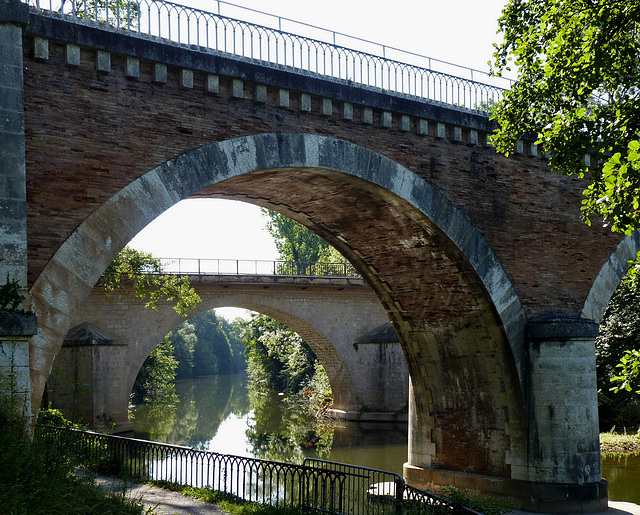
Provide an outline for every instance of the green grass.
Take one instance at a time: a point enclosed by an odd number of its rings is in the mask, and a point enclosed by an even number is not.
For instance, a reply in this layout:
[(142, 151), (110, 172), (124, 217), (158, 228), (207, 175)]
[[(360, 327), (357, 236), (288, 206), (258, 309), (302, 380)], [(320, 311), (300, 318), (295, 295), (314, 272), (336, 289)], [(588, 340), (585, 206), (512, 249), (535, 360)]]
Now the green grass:
[(601, 453), (605, 456), (630, 455), (640, 455), (640, 432), (628, 432), (625, 430), (618, 432), (614, 427), (608, 432), (600, 434), (600, 439)]
[(246, 501), (232, 494), (217, 491), (207, 488), (195, 488), (190, 486), (180, 485), (164, 481), (151, 481), (149, 484), (168, 490), (178, 492), (205, 502), (215, 504), (225, 511), (237, 515), (317, 515), (318, 511), (305, 507), (275, 506), (264, 504), (258, 504)]
[(125, 492), (107, 493), (100, 489), (90, 476), (79, 477), (75, 472), (75, 463), (69, 457), (53, 451), (42, 443), (33, 441), (24, 433), (25, 422), (18, 419), (4, 410), (0, 410), (0, 504), (3, 513), (15, 515), (47, 515), (54, 514), (77, 515), (134, 515), (149, 514), (139, 502), (126, 496)]

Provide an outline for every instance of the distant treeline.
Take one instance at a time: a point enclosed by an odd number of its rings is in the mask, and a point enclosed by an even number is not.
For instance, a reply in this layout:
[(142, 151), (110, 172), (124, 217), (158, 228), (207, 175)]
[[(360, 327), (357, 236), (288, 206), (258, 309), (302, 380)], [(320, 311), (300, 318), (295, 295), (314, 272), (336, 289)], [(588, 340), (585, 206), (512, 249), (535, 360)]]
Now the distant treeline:
[(233, 374), (248, 372), (250, 389), (293, 393), (308, 389), (330, 396), (330, 388), (326, 374), (308, 344), (288, 327), (264, 315), (256, 314), (248, 321), (238, 319), (231, 323), (211, 310), (193, 317), (170, 332), (149, 355), (136, 379), (132, 394), (133, 403), (150, 402), (170, 403), (177, 401), (174, 384), (174, 380), (195, 378), (201, 376)]
[(175, 395), (174, 380), (209, 375), (235, 374), (247, 370), (242, 335), (245, 323), (240, 319), (231, 323), (211, 310), (195, 316), (184, 322), (169, 333), (150, 354), (143, 365), (136, 379), (132, 393), (132, 399), (134, 403), (155, 401), (167, 403), (177, 400)]

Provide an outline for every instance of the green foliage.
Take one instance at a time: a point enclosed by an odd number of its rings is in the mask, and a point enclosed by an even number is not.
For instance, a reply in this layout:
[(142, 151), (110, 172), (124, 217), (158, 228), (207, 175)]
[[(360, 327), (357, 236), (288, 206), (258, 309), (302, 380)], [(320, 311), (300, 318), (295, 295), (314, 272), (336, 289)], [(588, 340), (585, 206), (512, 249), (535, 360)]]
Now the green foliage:
[(169, 338), (174, 345), (175, 350), (174, 354), (179, 363), (177, 373), (178, 378), (187, 378), (205, 375), (238, 373), (245, 370), (244, 345), (240, 337), (243, 325), (243, 321), (236, 321), (230, 325), (223, 317), (216, 316), (215, 311), (211, 310), (197, 315), (186, 321), (169, 333)]
[[(609, 428), (615, 425), (619, 427), (637, 425), (640, 421), (640, 398), (633, 390), (633, 384), (639, 389), (638, 376), (625, 377), (624, 372), (632, 373), (634, 369), (633, 356), (637, 357), (637, 350), (640, 340), (640, 284), (637, 261), (630, 269), (627, 275), (617, 288), (604, 314), (596, 344), (596, 365), (599, 394), (599, 415), (601, 428)], [(623, 357), (625, 369), (620, 370)], [(634, 370), (638, 370), (637, 363)]]
[(129, 1), (125, 0), (75, 0), (75, 15), (81, 18), (113, 26), (127, 27), (133, 31), (138, 28), (140, 17), (140, 12), (138, 3), (133, 0)]
[(563, 173), (584, 176), (589, 172), (584, 163), (584, 154), (589, 151), (597, 165), (590, 175), (591, 184), (584, 191), (582, 215), (588, 224), (591, 216), (602, 216), (613, 230), (629, 233), (640, 225), (638, 156), (640, 127), (638, 87), (640, 83), (640, 67), (637, 62), (640, 51), (640, 1), (636, 0), (511, 0), (504, 10), (499, 25), (504, 37), (503, 42), (496, 46), (494, 66), (497, 74), (516, 66), (518, 80), (495, 107), (494, 116), (500, 127), (491, 139), (499, 152), (510, 154), (518, 138), (527, 133), (533, 134), (549, 155), (552, 168)]
[(149, 299), (144, 306), (156, 310), (158, 302), (165, 298), (168, 302), (175, 302), (174, 310), (185, 317), (201, 300), (190, 284), (188, 277), (175, 275), (162, 274), (162, 267), (160, 261), (149, 254), (141, 252), (126, 246), (118, 255), (104, 272), (98, 284), (108, 291), (113, 291), (119, 288), (123, 279), (131, 281), (134, 287), (138, 299)]
[(264, 315), (259, 314), (254, 316), (247, 324), (243, 337), (247, 359), (247, 367), (251, 386), (255, 389), (269, 389), (278, 392), (292, 393), (300, 391), (313, 378), (316, 356), (305, 341), (290, 329), (281, 323)]
[(263, 209), (262, 213), (268, 218), (267, 229), (274, 239), (279, 255), (279, 259), (284, 261), (307, 262), (346, 262), (345, 258), (333, 247), (319, 236), (301, 224), (277, 212)]
[(10, 279), (9, 273), (7, 275), (6, 282), (0, 286), (0, 313), (13, 313), (24, 312), (18, 308), (24, 299), (24, 295), (22, 293), (22, 289), (19, 283), (16, 279)]
[[(600, 217), (615, 231), (630, 234), (640, 226), (640, 94), (640, 67), (637, 59), (640, 54), (640, 0), (510, 0), (498, 22), (504, 41), (496, 47), (494, 66), (498, 75), (514, 65), (518, 74), (518, 80), (495, 107), (493, 116), (500, 126), (491, 139), (497, 150), (508, 155), (523, 134), (532, 134), (548, 155), (552, 169), (570, 175), (587, 176), (590, 182), (584, 191), (582, 218), (590, 225), (592, 216)], [(627, 349), (617, 367), (619, 372), (615, 377), (616, 388), (630, 391), (639, 388), (640, 356), (632, 349)], [(584, 154), (589, 152), (595, 165), (591, 170), (585, 165)], [(604, 393), (603, 403), (610, 401)]]
[(616, 384), (614, 391), (624, 390), (628, 392), (635, 391), (635, 393), (640, 394), (640, 351), (633, 349), (631, 350), (626, 350), (619, 363), (615, 366), (620, 369), (619, 375), (612, 377), (611, 381)]
[(290, 507), (276, 506), (269, 504), (259, 504), (246, 501), (232, 494), (213, 490), (209, 488), (199, 488), (162, 481), (154, 481), (150, 484), (171, 491), (179, 492), (187, 496), (191, 496), (204, 502), (216, 504), (224, 511), (236, 515), (308, 515), (317, 514), (317, 510), (313, 510), (305, 507)]
[(134, 402), (157, 403), (165, 405), (170, 405), (179, 401), (175, 391), (175, 385), (176, 371), (178, 364), (173, 354), (174, 349), (169, 338), (165, 337), (153, 350), (145, 361), (138, 375), (134, 384), (132, 395)]
[(614, 426), (610, 431), (601, 433), (600, 436), (600, 446), (602, 455), (607, 457), (634, 456), (640, 455), (640, 432), (633, 433), (629, 433), (625, 430), (618, 432)]
[[(91, 477), (80, 477), (75, 474), (75, 468), (77, 464), (71, 456), (64, 454), (55, 448), (36, 441), (32, 441), (25, 432), (26, 422), (17, 418), (14, 413), (0, 407), (0, 505), (3, 513), (19, 515), (46, 515), (56, 513), (62, 513), (72, 515), (94, 515), (111, 514), (130, 515), (146, 513), (142, 505), (118, 492), (110, 494), (106, 493), (99, 488)], [(0, 402), (1, 407), (7, 404)]]
[(314, 448), (322, 456), (330, 451), (334, 433), (317, 419), (331, 403), (331, 391), (326, 373), (313, 352), (300, 336), (281, 323), (264, 315), (254, 315), (246, 325), (244, 339), (249, 381), (250, 403), (254, 413), (254, 425), (248, 429), (247, 434), (256, 455), (265, 459), (285, 461), (303, 461), (305, 449)]
[(57, 427), (86, 430), (86, 427), (85, 427), (67, 419), (59, 409), (51, 408), (46, 409), (40, 409), (38, 413), (37, 424), (40, 425), (45, 425)]

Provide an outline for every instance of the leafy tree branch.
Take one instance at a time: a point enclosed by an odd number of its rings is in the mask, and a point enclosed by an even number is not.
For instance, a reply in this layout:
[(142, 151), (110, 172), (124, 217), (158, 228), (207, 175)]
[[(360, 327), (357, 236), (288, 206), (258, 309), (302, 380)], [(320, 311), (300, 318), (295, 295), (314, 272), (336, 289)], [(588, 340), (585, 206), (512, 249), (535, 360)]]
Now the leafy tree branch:
[(163, 299), (175, 303), (174, 310), (186, 318), (188, 314), (201, 300), (199, 296), (191, 286), (188, 277), (168, 274), (163, 274), (162, 265), (158, 259), (149, 254), (138, 251), (126, 246), (116, 257), (103, 274), (98, 283), (107, 291), (115, 291), (120, 287), (123, 280), (129, 281), (133, 284), (137, 297), (142, 300), (147, 299), (145, 307), (157, 310), (157, 303)]
[[(589, 179), (590, 184), (584, 191), (582, 218), (590, 225), (592, 217), (601, 217), (612, 230), (629, 234), (639, 226), (640, 171), (638, 161), (640, 122), (640, 37), (640, 2), (636, 0), (510, 0), (498, 22), (504, 38), (496, 48), (493, 65), (495, 73), (499, 75), (515, 67), (519, 78), (495, 108), (493, 115), (500, 126), (492, 138), (497, 150), (508, 155), (520, 137), (530, 133), (547, 153), (551, 168), (568, 175), (575, 174)], [(591, 154), (594, 167), (588, 168), (584, 160), (585, 153)]]

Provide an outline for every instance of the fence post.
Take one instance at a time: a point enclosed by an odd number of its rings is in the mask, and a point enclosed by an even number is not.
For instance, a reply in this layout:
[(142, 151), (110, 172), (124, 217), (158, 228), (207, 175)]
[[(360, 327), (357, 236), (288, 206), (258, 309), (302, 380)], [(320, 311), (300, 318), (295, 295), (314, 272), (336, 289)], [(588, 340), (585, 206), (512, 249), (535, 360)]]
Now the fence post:
[(395, 478), (395, 510), (398, 514), (401, 510), (404, 499), (404, 490), (405, 482), (400, 478)]

